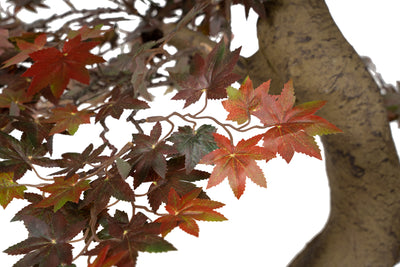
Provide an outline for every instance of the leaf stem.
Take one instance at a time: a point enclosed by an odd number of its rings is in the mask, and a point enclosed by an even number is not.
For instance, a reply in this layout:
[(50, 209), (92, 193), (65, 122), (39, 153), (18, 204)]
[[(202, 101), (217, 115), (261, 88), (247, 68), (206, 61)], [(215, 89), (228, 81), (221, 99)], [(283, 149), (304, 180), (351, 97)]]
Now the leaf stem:
[(207, 92), (207, 90), (205, 90), (205, 103), (203, 108), (197, 113), (192, 116), (196, 117), (202, 113), (207, 107), (208, 103)]
[(220, 126), (226, 131), (228, 135), (232, 145), (234, 144), (233, 140), (233, 136), (231, 132), (228, 130), (227, 126), (231, 126), (228, 124), (226, 124), (222, 123), (215, 118), (211, 116), (194, 117), (193, 115), (189, 114), (188, 115), (189, 117), (193, 119), (208, 119), (213, 121)]
[(30, 163), (28, 163), (38, 178), (45, 181), (53, 181), (53, 179), (51, 178), (45, 178), (40, 175), (34, 166)]
[(158, 212), (152, 210), (145, 206), (137, 205), (133, 204), (134, 207), (137, 208), (142, 209), (146, 211), (154, 214), (160, 216), (166, 215), (167, 214), (163, 214), (157, 213)]
[(169, 119), (164, 120), (167, 121), (171, 126), (171, 128), (169, 132), (161, 139), (158, 141), (160, 142), (168, 138), (168, 136), (170, 136), (173, 131), (175, 127), (174, 123)]
[(89, 229), (86, 229), (84, 234), (83, 237), (75, 240), (68, 241), (68, 243), (74, 243), (82, 241), (86, 239), (89, 233)]
[(105, 168), (112, 164), (115, 160), (116, 158), (120, 157), (127, 152), (133, 147), (133, 143), (131, 141), (124, 145), (124, 146), (119, 152), (114, 155), (113, 155), (99, 166), (97, 170), (96, 170), (92, 173), (84, 177), (86, 179), (96, 175)]
[(73, 262), (83, 254), (87, 249), (91, 243), (94, 239), (94, 236), (91, 236), (88, 240), (88, 242), (86, 242), (84, 248), (73, 258), (72, 262)]
[(115, 202), (106, 206), (105, 209), (109, 208), (115, 205), (121, 201), (117, 199)]

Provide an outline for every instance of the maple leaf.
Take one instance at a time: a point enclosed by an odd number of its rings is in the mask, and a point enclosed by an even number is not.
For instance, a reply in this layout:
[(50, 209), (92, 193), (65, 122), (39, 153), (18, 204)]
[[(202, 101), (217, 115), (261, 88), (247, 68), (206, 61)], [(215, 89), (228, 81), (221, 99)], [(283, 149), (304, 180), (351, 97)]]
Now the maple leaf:
[(224, 204), (219, 202), (206, 199), (201, 199), (197, 198), (202, 191), (202, 188), (197, 188), (180, 197), (175, 190), (171, 187), (168, 197), (168, 201), (166, 207), (165, 207), (169, 214), (158, 218), (155, 222), (161, 223), (161, 232), (164, 237), (166, 235), (177, 226), (187, 233), (198, 237), (199, 233), (199, 228), (195, 220), (210, 221), (222, 221), (227, 220), (223, 215), (213, 210), (224, 206)]
[(14, 182), (20, 178), (24, 175), (26, 171), (32, 169), (31, 165), (35, 164), (48, 167), (53, 167), (58, 166), (56, 162), (51, 160), (44, 156), (48, 151), (44, 145), (36, 145), (30, 140), (29, 135), (23, 134), (20, 141), (10, 135), (0, 131), (0, 159), (4, 159), (0, 163), (0, 172), (14, 172)]
[(67, 243), (82, 230), (86, 223), (85, 220), (72, 224), (68, 223), (62, 213), (58, 212), (51, 217), (49, 224), (48, 222), (32, 216), (24, 216), (24, 222), (30, 236), (25, 240), (10, 247), (3, 251), (11, 255), (27, 254), (12, 266), (18, 267), (31, 266), (58, 266), (72, 263), (72, 245)]
[[(172, 187), (178, 194), (183, 195), (193, 190), (198, 187), (192, 182), (203, 180), (209, 178), (210, 174), (208, 172), (197, 170), (193, 170), (188, 173), (185, 167), (185, 161), (184, 157), (170, 158), (167, 163), (167, 173), (165, 179), (161, 178), (153, 182), (149, 188), (147, 196), (149, 201), (150, 205), (155, 212), (163, 202), (166, 203), (168, 198), (169, 191)], [(204, 191), (199, 196), (199, 198), (208, 198)]]
[(22, 8), (24, 8), (32, 12), (37, 13), (36, 8), (40, 7), (43, 8), (50, 8), (42, 2), (44, 1), (42, 0), (8, 0), (8, 2), (12, 2), (14, 6), (14, 13), (18, 13)]
[(134, 192), (127, 182), (123, 179), (115, 169), (113, 169), (108, 172), (107, 176), (102, 177), (95, 180), (90, 183), (91, 189), (85, 191), (84, 198), (81, 204), (80, 202), (80, 207), (84, 207), (90, 204), (92, 204), (96, 215), (102, 211), (107, 205), (112, 195), (119, 200), (133, 202), (135, 198)]
[(262, 123), (266, 126), (274, 126), (264, 134), (264, 142), (263, 146), (271, 152), (278, 153), (289, 163), (295, 152), (301, 152), (307, 155), (322, 159), (319, 148), (313, 136), (343, 132), (338, 128), (323, 118), (313, 114), (324, 105), (327, 101), (315, 101), (302, 104), (294, 107), (295, 99), (293, 85), (291, 80), (285, 84), (280, 95), (273, 95), (263, 94), (259, 108), (251, 113), (259, 118)]
[(25, 78), (20, 76), (21, 72), (20, 68), (16, 67), (16, 68), (8, 70), (0, 70), (1, 75), (0, 76), (0, 84), (5, 85), (7, 86), (2, 90), (15, 91), (19, 91), (21, 90), (26, 91), (26, 89), (29, 85), (30, 84), (28, 80), (28, 79)]
[(136, 261), (139, 251), (146, 252), (164, 252), (174, 250), (176, 250), (171, 244), (159, 236), (160, 228), (159, 224), (153, 223), (147, 223), (148, 219), (143, 213), (136, 213), (130, 221), (125, 212), (122, 212), (117, 210), (114, 217), (108, 218), (107, 223), (104, 227), (104, 235), (111, 237), (101, 242), (93, 249), (85, 253), (87, 255), (98, 255), (105, 247), (109, 246), (110, 248), (107, 254), (107, 257), (115, 257), (116, 255), (125, 254), (115, 265), (119, 267), (126, 266), (136, 266)]
[(95, 114), (90, 110), (85, 110), (78, 111), (77, 106), (70, 104), (68, 104), (64, 107), (56, 107), (51, 110), (53, 114), (48, 118), (42, 120), (42, 122), (47, 123), (55, 123), (55, 125), (50, 132), (50, 136), (56, 133), (60, 133), (66, 130), (72, 135), (78, 130), (80, 124), (90, 123), (90, 117)]
[(0, 94), (0, 108), (9, 108), (10, 110), (10, 115), (18, 115), (14, 113), (16, 112), (12, 112), (13, 107), (15, 106), (20, 110), (25, 110), (25, 106), (21, 104), (31, 101), (32, 97), (26, 95), (26, 93), (24, 89), (17, 90), (13, 90), (7, 87), (8, 88), (3, 89), (1, 93)]
[(238, 90), (232, 87), (227, 87), (228, 99), (221, 102), (223, 106), (229, 113), (226, 120), (236, 121), (239, 125), (249, 120), (252, 111), (257, 109), (261, 101), (261, 97), (264, 92), (268, 92), (270, 83), (270, 81), (266, 82), (262, 84), (254, 90), (253, 85), (251, 79), (247, 77), (242, 84)]
[(250, 178), (253, 182), (262, 187), (266, 187), (266, 179), (264, 176), (263, 172), (257, 164), (255, 160), (265, 160), (267, 161), (276, 156), (264, 148), (257, 146), (257, 144), (261, 139), (263, 135), (258, 135), (246, 140), (242, 139), (235, 147), (225, 136), (214, 133), (214, 137), (219, 149), (213, 151), (202, 158), (200, 162), (202, 164), (216, 164), (215, 165), (208, 182), (207, 188), (215, 186), (222, 182), (228, 176), (229, 183), (236, 197), (239, 199), (245, 189), (246, 177)]
[[(45, 139), (47, 142), (43, 144), (47, 151), (52, 155), (52, 142), (53, 136), (48, 136), (51, 129), (51, 125), (47, 124), (41, 124), (38, 120), (34, 120), (33, 118), (19, 116), (13, 118), (12, 126), (16, 129), (22, 132), (21, 141), (32, 145), (33, 147), (37, 148), (41, 145)], [(34, 163), (44, 167), (54, 167), (56, 164), (52, 164), (51, 166), (44, 164), (44, 158), (42, 158), (42, 162), (37, 161)], [(57, 163), (52, 161), (50, 162)]]
[(132, 92), (131, 90), (121, 93), (119, 87), (117, 87), (112, 90), (111, 97), (108, 102), (101, 106), (100, 109), (96, 115), (95, 122), (102, 120), (109, 116), (109, 115), (118, 120), (125, 109), (144, 109), (149, 108), (149, 105), (145, 102), (132, 97), (130, 94)]
[(205, 60), (197, 53), (193, 58), (193, 68), (190, 75), (187, 77), (178, 78), (178, 83), (182, 88), (172, 99), (177, 100), (182, 99), (186, 100), (184, 107), (186, 107), (198, 101), (203, 93), (206, 92), (207, 99), (218, 99), (225, 98), (227, 95), (225, 88), (240, 78), (240, 76), (232, 72), (239, 57), (240, 48), (231, 53), (227, 51), (227, 49), (223, 41), (220, 41), (210, 53)]
[(196, 131), (189, 126), (179, 127), (177, 133), (173, 133), (167, 140), (173, 142), (175, 146), (179, 153), (185, 156), (185, 164), (186, 172), (188, 173), (193, 170), (203, 156), (216, 149), (217, 146), (212, 135), (212, 133), (216, 131), (216, 128), (210, 125), (201, 125)]
[(13, 181), (13, 173), (11, 172), (9, 173), (0, 173), (0, 203), (3, 207), (5, 209), (10, 202), (15, 198), (24, 199), (24, 191), (28, 189), (24, 186), (18, 184)]
[(134, 177), (135, 179), (134, 184), (135, 188), (141, 184), (148, 177), (150, 172), (153, 171), (158, 175), (165, 178), (167, 164), (164, 154), (169, 155), (175, 153), (176, 151), (174, 148), (166, 144), (165, 141), (159, 141), (161, 134), (161, 124), (157, 122), (151, 131), (150, 136), (143, 134), (133, 134), (133, 141), (135, 145), (132, 151), (131, 156), (133, 159), (133, 167), (135, 171)]
[(69, 224), (86, 221), (87, 218), (90, 217), (90, 210), (85, 208), (78, 209), (78, 204), (72, 202), (68, 202), (59, 210), (55, 213), (53, 210), (53, 207), (39, 208), (35, 206), (45, 198), (41, 195), (32, 193), (24, 193), (24, 199), (31, 203), (20, 210), (16, 214), (11, 221), (24, 221), (28, 218), (34, 217), (39, 219), (47, 223), (47, 224), (51, 224), (51, 220), (56, 213), (62, 213), (67, 220)]
[(93, 144), (89, 144), (81, 153), (71, 152), (62, 154), (62, 159), (57, 161), (59, 163), (59, 167), (64, 168), (60, 171), (51, 174), (56, 175), (67, 173), (65, 177), (69, 177), (76, 173), (80, 169), (84, 167), (85, 165), (90, 164), (101, 162), (109, 157), (99, 155), (105, 150), (106, 144), (104, 144), (94, 150), (93, 149)]
[(77, 35), (76, 37), (65, 42), (62, 51), (60, 51), (53, 47), (37, 51), (30, 54), (30, 56), (35, 62), (29, 69), (22, 74), (23, 77), (33, 77), (31, 84), (27, 90), (28, 95), (33, 95), (49, 85), (52, 92), (56, 98), (60, 98), (60, 97), (67, 86), (71, 78), (85, 84), (89, 84), (90, 80), (89, 72), (84, 66), (104, 62), (104, 58), (91, 54), (89, 51), (96, 46), (99, 42), (81, 42), (81, 36)]
[(51, 195), (40, 202), (36, 204), (36, 207), (47, 207), (54, 206), (54, 212), (60, 209), (67, 201), (71, 201), (77, 203), (79, 202), (81, 193), (89, 189), (90, 187), (90, 180), (79, 179), (79, 175), (76, 174), (66, 180), (65, 177), (54, 177), (54, 183), (40, 187), (39, 188), (41, 191), (51, 193)]
[(42, 49), (46, 43), (47, 42), (47, 38), (46, 34), (43, 33), (36, 36), (33, 43), (27, 41), (23, 39), (18, 39), (17, 38), (16, 43), (20, 51), (18, 54), (2, 63), (6, 64), (1, 68), (6, 68), (10, 66), (24, 61), (28, 58), (29, 58), (29, 54)]

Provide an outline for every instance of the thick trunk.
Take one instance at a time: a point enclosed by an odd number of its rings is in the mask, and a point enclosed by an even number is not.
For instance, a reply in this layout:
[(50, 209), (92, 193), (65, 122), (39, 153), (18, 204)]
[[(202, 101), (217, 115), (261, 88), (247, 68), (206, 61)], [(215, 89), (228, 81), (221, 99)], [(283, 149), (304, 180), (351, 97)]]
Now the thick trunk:
[[(326, 166), (331, 192), (331, 213), (325, 228), (316, 236), (292, 262), (290, 266), (393, 266), (399, 258), (400, 238), (400, 166), (379, 91), (358, 55), (343, 37), (331, 17), (325, 3), (321, 0), (276, 0), (274, 5), (268, 7), (269, 20), (259, 20), (258, 31), (260, 50), (256, 56), (249, 59), (247, 66), (251, 78), (260, 81), (273, 77), (276, 86), (292, 77), (297, 97), (300, 102), (312, 100), (328, 100), (327, 104), (319, 114), (338, 126), (345, 133), (323, 137), (326, 159)], [(261, 72), (256, 70), (265, 70), (268, 65), (269, 72)]]

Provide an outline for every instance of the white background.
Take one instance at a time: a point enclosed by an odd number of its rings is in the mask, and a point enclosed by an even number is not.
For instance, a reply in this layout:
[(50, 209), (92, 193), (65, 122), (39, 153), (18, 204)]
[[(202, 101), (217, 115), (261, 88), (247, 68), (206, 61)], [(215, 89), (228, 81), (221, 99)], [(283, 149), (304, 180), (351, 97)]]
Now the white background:
[[(226, 180), (220, 185), (206, 191), (212, 199), (223, 202), (227, 205), (219, 210), (230, 220), (226, 222), (200, 222), (200, 238), (193, 237), (176, 228), (166, 237), (179, 251), (157, 254), (143, 253), (139, 255), (137, 267), (158, 266), (174, 266), (178, 267), (189, 266), (195, 267), (206, 266), (250, 266), (254, 267), (269, 266), (276, 267), (285, 266), (323, 226), (329, 214), (329, 190), (323, 162), (297, 153), (289, 165), (279, 157), (267, 163), (260, 162), (268, 182), (268, 189), (260, 188), (249, 181), (244, 194), (240, 200), (235, 199)], [(399, 30), (399, 19), (400, 3), (396, 0), (383, 0), (378, 2), (374, 0), (328, 0), (328, 4), (334, 18), (345, 36), (359, 53), (371, 57), (386, 81), (393, 83), (400, 78), (398, 63), (400, 59), (399, 47), (400, 43)], [(249, 56), (257, 49), (255, 23), (256, 17), (252, 11), (248, 22), (245, 22), (243, 13), (238, 12), (239, 6), (233, 9), (233, 28), (235, 36), (234, 46), (243, 46), (242, 55)], [(27, 203), (22, 200), (15, 200), (1, 213), (0, 242), (0, 250), (25, 239), (26, 231), (22, 223), (18, 222), (8, 223), (15, 213)], [(81, 152), (88, 143), (100, 144), (100, 140), (86, 130), (91, 127), (85, 125), (80, 127), (75, 136), (56, 139), (54, 143), (61, 142), (68, 145), (69, 151)], [(109, 120), (114, 137), (120, 148), (129, 139), (134, 130), (131, 126), (128, 127), (121, 122)], [(0, 253), (1, 266), (11, 266), (20, 258)], [(212, 111), (224, 113), (222, 107), (215, 104)], [(397, 140), (399, 133), (396, 125), (391, 125)], [(86, 266), (85, 261), (78, 261), (77, 266)], [(162, 101), (167, 101), (172, 95), (166, 95)], [(29, 13), (21, 12), (21, 17), (26, 17)], [(155, 110), (153, 114), (160, 114), (161, 110)], [(163, 109), (163, 115), (169, 113)], [(236, 142), (243, 137), (236, 137)], [(50, 6), (51, 1), (47, 1)]]

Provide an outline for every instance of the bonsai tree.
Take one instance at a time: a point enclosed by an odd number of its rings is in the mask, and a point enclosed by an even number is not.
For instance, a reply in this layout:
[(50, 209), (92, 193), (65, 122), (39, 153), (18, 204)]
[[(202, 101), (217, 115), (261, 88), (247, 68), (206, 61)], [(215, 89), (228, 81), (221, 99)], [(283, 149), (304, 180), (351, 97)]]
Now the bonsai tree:
[[(72, 266), (77, 258), (88, 257), (88, 266), (134, 266), (141, 252), (164, 252), (174, 250), (173, 241), (164, 239), (176, 226), (190, 235), (199, 236), (199, 227), (196, 221), (223, 221), (227, 219), (217, 209), (225, 205), (216, 200), (211, 200), (206, 189), (217, 185), (227, 179), (237, 199), (243, 195), (247, 178), (261, 187), (266, 187), (266, 179), (260, 166), (279, 154), (288, 164), (296, 151), (322, 160), (314, 135), (321, 135), (326, 153), (326, 164), (331, 192), (331, 213), (326, 226), (292, 262), (291, 266), (390, 266), (397, 261), (399, 255), (398, 204), (398, 158), (391, 136), (388, 121), (397, 118), (397, 103), (384, 102), (381, 91), (392, 95), (398, 93), (395, 88), (373, 78), (361, 59), (343, 37), (333, 21), (324, 1), (285, 0), (249, 1), (146, 1), (147, 5), (141, 6), (142, 1), (110, 0), (108, 7), (80, 8), (78, 1), (58, 1), (68, 6), (68, 11), (27, 23), (18, 15), (21, 10), (36, 11), (54, 4), (42, 0), (10, 1), (1, 8), (0, 69), (0, 204), (5, 208), (15, 198), (25, 199), (29, 203), (12, 218), (24, 223), (29, 233), (26, 239), (6, 249), (5, 253), (23, 256), (14, 266)], [(246, 16), (251, 8), (259, 14), (258, 30), (259, 50), (249, 58), (240, 57), (240, 49), (229, 51), (232, 39), (230, 6), (244, 4)], [(83, 123), (101, 127), (101, 145), (85, 144), (79, 152), (64, 151), (59, 157), (53, 153), (59, 135), (75, 135)], [(132, 127), (131, 137), (120, 146), (107, 137), (109, 118), (122, 119), (124, 115)], [(166, 114), (144, 115), (153, 107), (154, 91), (165, 90), (173, 95), (167, 106), (175, 107), (183, 102), (183, 107)], [(207, 113), (210, 100), (218, 100), (222, 111), (226, 110), (226, 120)], [(129, 210), (111, 208), (121, 202), (129, 203)], [(141, 20), (134, 29), (123, 22)], [(202, 164), (214, 166), (210, 172), (199, 169)], [(75, 243), (83, 243), (81, 250), (73, 254)], [(206, 181), (206, 188), (200, 187), (198, 181)], [(246, 138), (237, 140), (238, 133)]]

